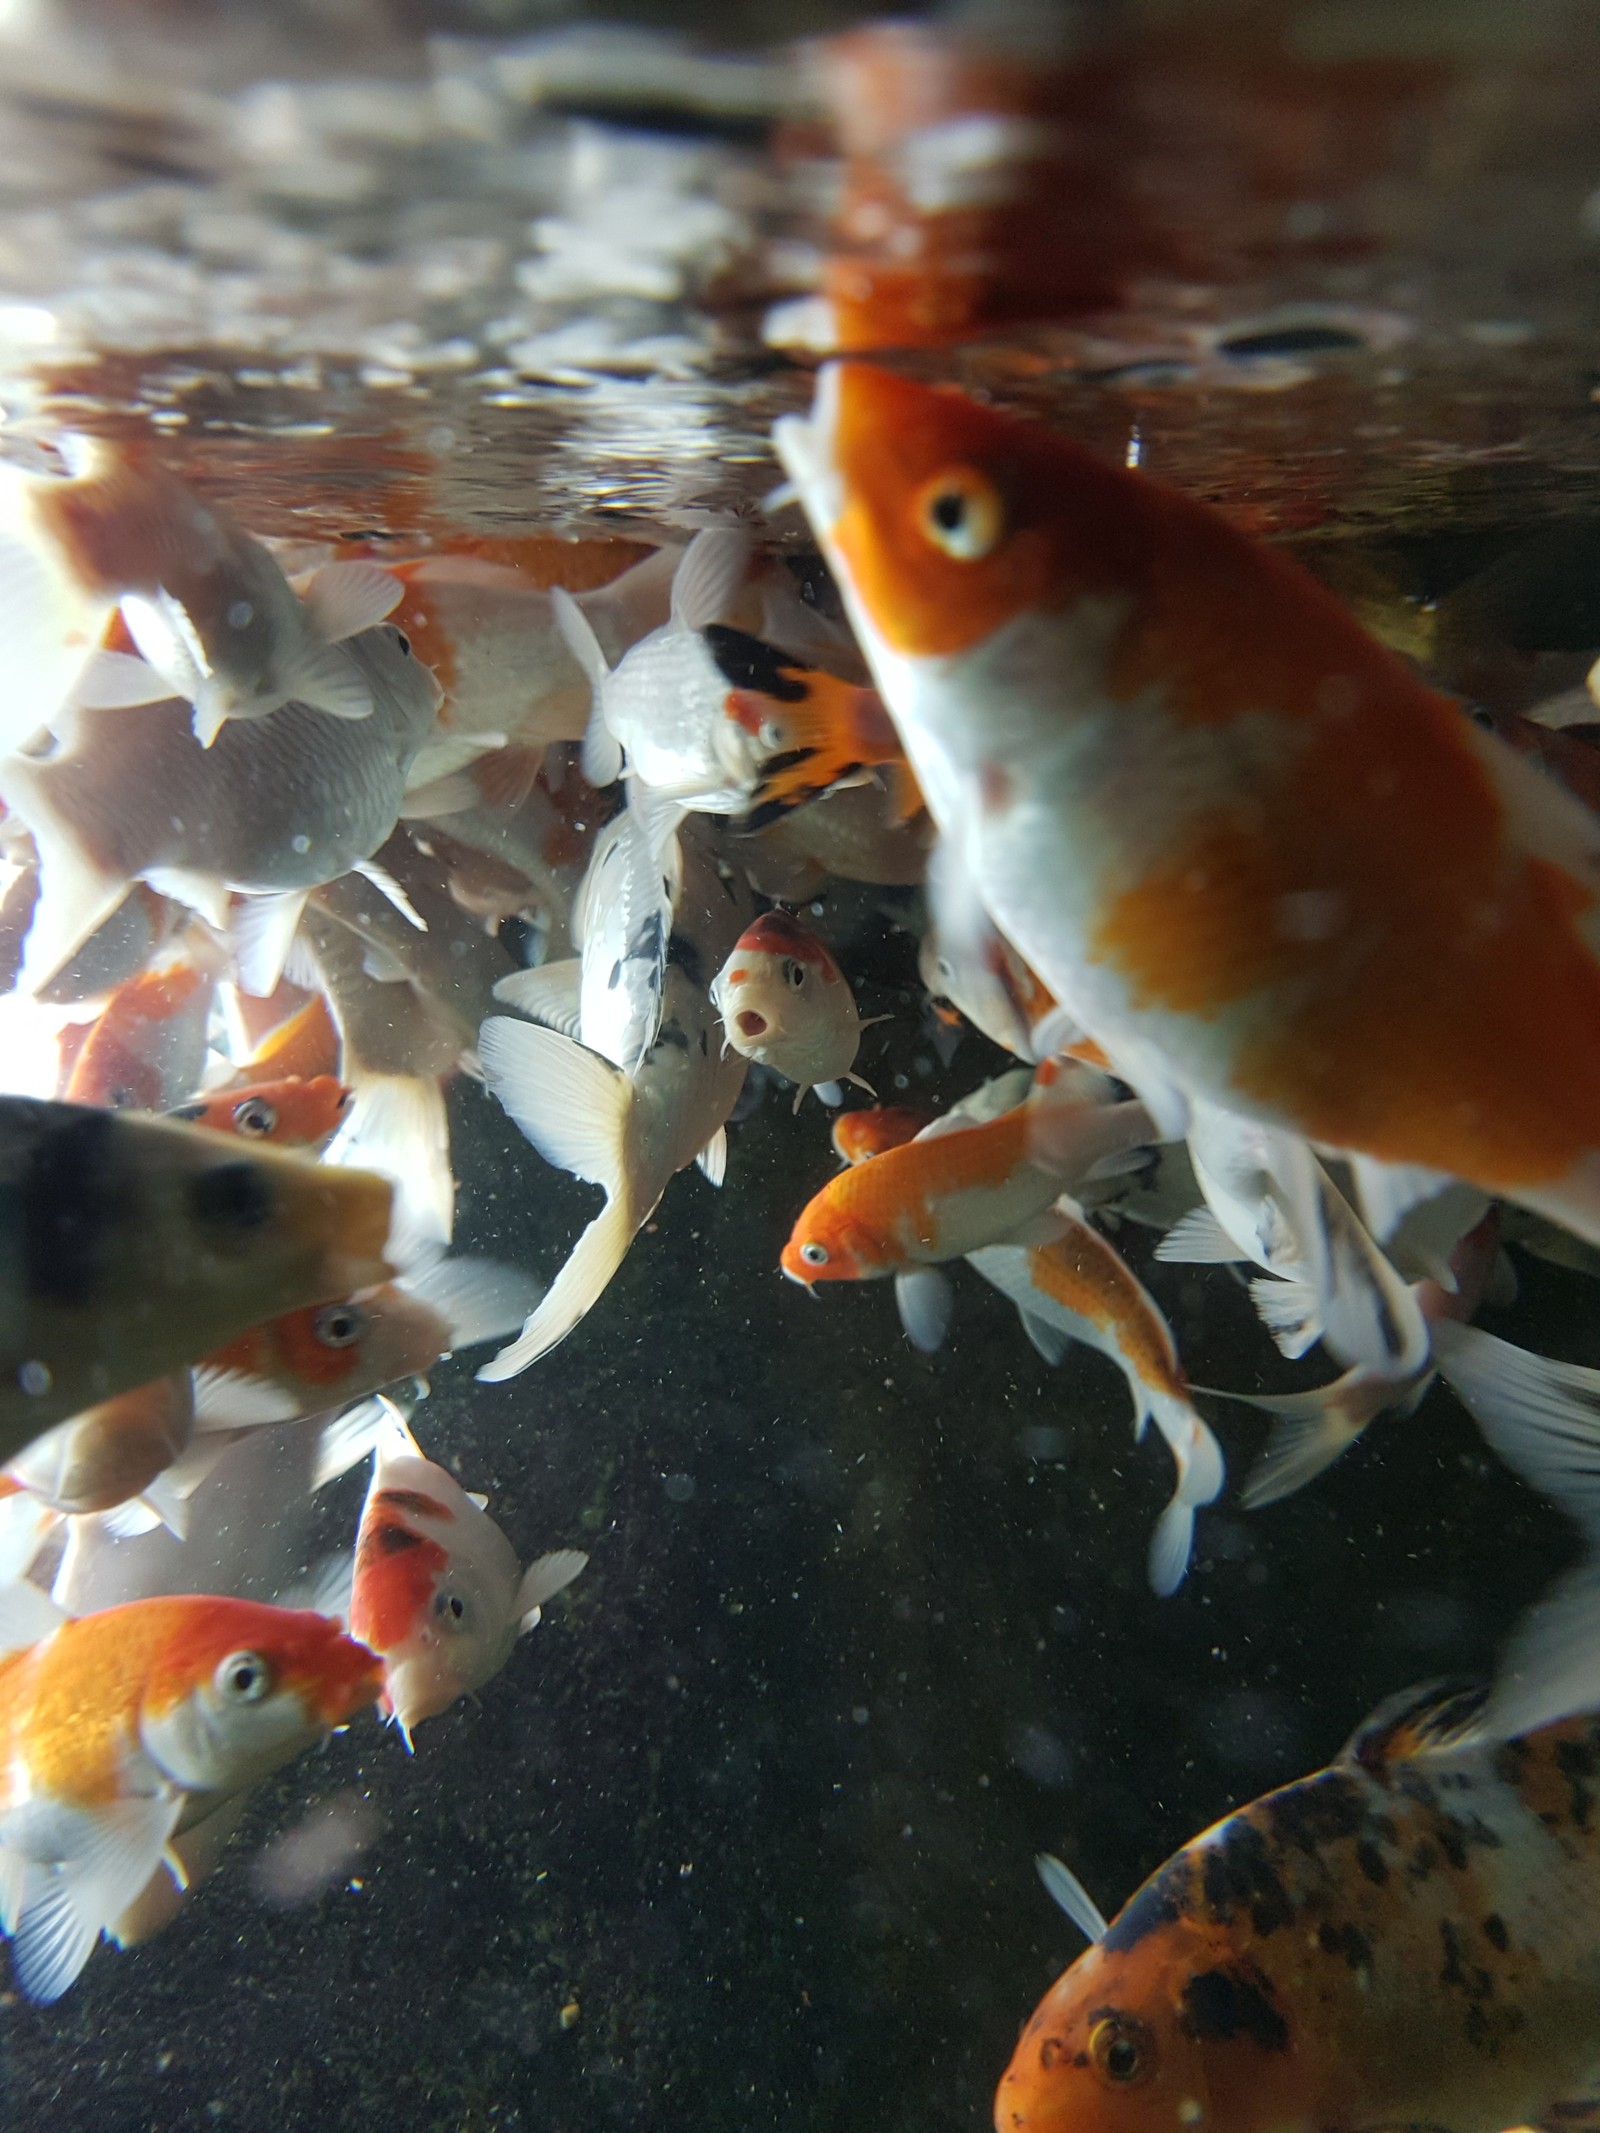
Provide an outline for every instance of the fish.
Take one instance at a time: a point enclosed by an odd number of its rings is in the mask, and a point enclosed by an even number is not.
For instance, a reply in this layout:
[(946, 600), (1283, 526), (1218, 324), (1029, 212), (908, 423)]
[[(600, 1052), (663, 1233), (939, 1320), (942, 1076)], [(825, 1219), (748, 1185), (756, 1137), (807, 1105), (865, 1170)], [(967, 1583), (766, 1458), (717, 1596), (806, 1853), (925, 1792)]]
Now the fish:
[[(1503, 2127), (1583, 2123), (1592, 2110), (1595, 2042), (1589, 2015), (1600, 1965), (1593, 1900), (1600, 1874), (1588, 1776), (1600, 1763), (1600, 1726), (1590, 1712), (1510, 1730), (1495, 1701), (1433, 1685), (1381, 1707), (1331, 1765), (1232, 1813), (1179, 1850), (1136, 1893), (1046, 1995), (1024, 2029), (994, 2099), (995, 2133), (1128, 2133), (1153, 2127), (1204, 2127), (1218, 2133), (1260, 2133), (1283, 2127), (1450, 2128), (1452, 2133), (1499, 2133)], [(1093, 1930), (1094, 1906), (1086, 1901), (1077, 1914)]]
[[(174, 701), (112, 711), (74, 706), (61, 722), (59, 748), (44, 757), (13, 755), (0, 762), (0, 798), (27, 824), (39, 849), (41, 887), (25, 954), (24, 983), (37, 991), (122, 901), (135, 881), (144, 880), (194, 909), (219, 931), (239, 933), (229, 892), (270, 900), (255, 922), (286, 941), (307, 891), (369, 861), (394, 828), (410, 763), (433, 726), (437, 686), (394, 629), (379, 626), (335, 648), (371, 691), (375, 708), (359, 722), (340, 721), (296, 701), (250, 720), (231, 720), (208, 751), (193, 738), (184, 705)], [(270, 992), (278, 969), (259, 988)]]
[(890, 825), (906, 823), (922, 809), (921, 795), (907, 765), (895, 729), (876, 690), (795, 658), (742, 632), (714, 623), (702, 632), (720, 671), (731, 685), (723, 700), (723, 713), (741, 737), (725, 736), (719, 750), (747, 793), (743, 811), (744, 827), (758, 832), (831, 791), (876, 782), (888, 796)]
[(970, 1265), (1016, 1305), (1030, 1340), (1049, 1363), (1058, 1363), (1070, 1341), (1078, 1341), (1106, 1355), (1123, 1373), (1134, 1401), (1136, 1439), (1153, 1419), (1172, 1453), (1177, 1473), (1175, 1492), (1156, 1525), (1147, 1555), (1151, 1589), (1166, 1598), (1182, 1584), (1191, 1553), (1196, 1509), (1217, 1499), (1226, 1476), (1223, 1455), (1212, 1431), (1198, 1413), (1167, 1322), (1158, 1306), (1109, 1241), (1062, 1202), (1057, 1205), (1067, 1222), (1061, 1237), (1034, 1248), (995, 1244), (968, 1256)]
[(72, 1621), (32, 1587), (12, 1587), (5, 1604), (14, 1650), (0, 1665), (0, 1919), (11, 1940), (13, 1974), (27, 1998), (48, 2004), (73, 1984), (103, 1932), (132, 1905), (167, 1859), (170, 1842), (372, 1703), (382, 1688), (382, 1672), (376, 1657), (326, 1616), (211, 1595), (148, 1599)]
[(70, 1061), (63, 1041), (63, 1071), (57, 1093), (65, 1101), (104, 1107), (164, 1111), (198, 1083), (205, 1064), (208, 1025), (224, 956), (218, 947), (181, 947), (117, 986), (93, 1024), (72, 1048)]
[(538, 1285), (516, 1270), (485, 1259), (443, 1259), (397, 1282), (280, 1315), (209, 1351), (195, 1366), (196, 1401), (202, 1429), (213, 1430), (295, 1420), (365, 1396), (404, 1379), (422, 1377), (456, 1349), (505, 1338), (520, 1326), (537, 1303)]
[(604, 1189), (606, 1205), (588, 1226), (520, 1334), (477, 1372), (480, 1379), (496, 1382), (515, 1375), (563, 1340), (595, 1305), (676, 1172), (696, 1162), (713, 1185), (721, 1183), (726, 1163), (726, 1124), (745, 1080), (745, 1061), (723, 1051), (718, 1018), (706, 995), (675, 962), (666, 971), (661, 1022), (655, 1042), (632, 1076), (559, 1030), (500, 1016), (485, 1020), (477, 1048), (486, 1086), (546, 1161)]
[(381, 1708), (399, 1729), (409, 1751), (413, 1728), (487, 1682), (504, 1667), (520, 1637), (538, 1624), (543, 1603), (570, 1584), (588, 1564), (585, 1552), (567, 1549), (541, 1555), (525, 1572), (482, 1498), (468, 1493), (441, 1467), (427, 1459), (398, 1415), (374, 1449), (372, 1475), (358, 1530), (350, 1615), (351, 1633), (380, 1656), (384, 1668)]
[(357, 1170), (334, 1172), (299, 1155), (266, 1148), (243, 1149), (203, 1129), (157, 1118), (21, 1098), (0, 1098), (0, 1186), (7, 1211), (7, 1276), (0, 1326), (0, 1456), (7, 1461), (50, 1426), (166, 1374), (274, 1312), (346, 1295), (388, 1279), (394, 1271), (386, 1255), (392, 1196), (387, 1181)]
[(858, 362), (824, 369), (810, 417), (780, 420), (774, 443), (810, 517), (960, 885), (1087, 1033), (1175, 1135), (1194, 1096), (1291, 1129), (1313, 1144), (1451, 1175), (1600, 1238), (1600, 826), (1579, 804), (1417, 677), (1290, 559), (1233, 527), (1222, 514), (1036, 426)]
[[(208, 746), (227, 720), (260, 717), (292, 699), (350, 720), (370, 714), (373, 699), (364, 676), (338, 655), (337, 643), (381, 622), (402, 595), (400, 585), (372, 562), (330, 564), (312, 574), (301, 596), (290, 584), (271, 552), (217, 505), (206, 502), (146, 455), (105, 439), (73, 435), (62, 440), (65, 477), (0, 464), (0, 604), (18, 617), (22, 704), (10, 724), (13, 746), (55, 718), (70, 693), (106, 708), (127, 708), (178, 695), (192, 705), (195, 736)], [(100, 646), (115, 610), (136, 651)]]
[(873, 1091), (853, 1070), (863, 1026), (851, 988), (832, 953), (817, 936), (784, 911), (765, 912), (742, 933), (710, 987), (710, 998), (722, 1020), (727, 1045), (740, 1054), (795, 1083), (794, 1111), (813, 1086), (825, 1103), (842, 1101), (842, 1081)]
[(890, 792), (877, 784), (847, 782), (788, 812), (739, 846), (753, 885), (775, 901), (802, 902), (821, 891), (829, 876), (881, 885), (919, 885), (927, 872), (932, 829), (925, 810), (902, 818)]
[(932, 1120), (933, 1114), (915, 1107), (875, 1105), (839, 1113), (831, 1128), (831, 1142), (842, 1163), (852, 1165), (868, 1160), (916, 1137)]
[(294, 1074), (281, 1079), (217, 1090), (168, 1109), (166, 1116), (250, 1141), (266, 1142), (282, 1148), (323, 1149), (341, 1125), (352, 1100), (353, 1091), (333, 1075), (317, 1075), (307, 1079)]
[(914, 1140), (838, 1173), (803, 1209), (781, 1254), (781, 1271), (796, 1283), (884, 1278), (940, 1265), (1002, 1241), (1047, 1242), (1062, 1232), (1057, 1200), (1102, 1165), (1114, 1165), (1152, 1137), (1153, 1121), (1140, 1103), (1100, 1101), (1106, 1083), (1087, 1069), (1059, 1075), (1045, 1068), (1030, 1099), (981, 1122), (955, 1115), (937, 1121)]
[(8, 1464), (2, 1486), (24, 1490), (41, 1502), (65, 1514), (84, 1515), (109, 1510), (145, 1493), (186, 1449), (194, 1419), (193, 1381), (186, 1367), (116, 1396), (43, 1432)]

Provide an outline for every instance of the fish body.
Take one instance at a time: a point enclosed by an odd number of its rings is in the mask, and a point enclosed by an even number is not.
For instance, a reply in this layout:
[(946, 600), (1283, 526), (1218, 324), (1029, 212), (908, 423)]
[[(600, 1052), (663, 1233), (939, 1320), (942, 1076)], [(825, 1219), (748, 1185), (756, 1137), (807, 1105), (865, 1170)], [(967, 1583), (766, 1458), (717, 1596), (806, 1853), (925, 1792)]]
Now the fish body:
[(59, 1091), (65, 1101), (112, 1108), (163, 1111), (198, 1084), (205, 1062), (207, 1034), (220, 956), (183, 953), (151, 965), (117, 986), (65, 1067)]
[(58, 1511), (79, 1516), (109, 1510), (143, 1493), (184, 1452), (195, 1415), (190, 1371), (183, 1369), (119, 1395), (51, 1428), (24, 1448), (5, 1471), (7, 1480)]
[(878, 1106), (840, 1112), (832, 1124), (831, 1139), (835, 1152), (845, 1164), (852, 1166), (913, 1140), (931, 1121), (930, 1114), (909, 1106)]
[(170, 1121), (18, 1098), (0, 1099), (0, 1206), (4, 1209), (7, 1273), (0, 1295), (0, 1457), (10, 1458), (45, 1428), (165, 1374), (273, 1311), (344, 1295), (386, 1278), (391, 1196), (387, 1182), (358, 1171), (332, 1172), (291, 1153), (241, 1148), (213, 1134)]
[(1115, 1160), (1150, 1137), (1151, 1121), (1141, 1104), (1035, 1098), (975, 1124), (964, 1117), (938, 1121), (917, 1139), (840, 1172), (803, 1210), (781, 1255), (782, 1270), (797, 1283), (896, 1276), (908, 1268), (940, 1264), (1006, 1240), (1040, 1242), (1059, 1232), (1056, 1200), (1101, 1163)]
[(796, 1083), (795, 1109), (808, 1088), (852, 1079), (862, 1026), (851, 987), (826, 944), (786, 913), (775, 909), (762, 915), (744, 931), (710, 987), (710, 997), (722, 1020), (727, 1043), (740, 1054)]
[(1562, 1720), (1509, 1741), (1453, 1736), (1424, 1706), (1373, 1722), (1334, 1765), (1240, 1809), (1194, 1840), (1154, 1875), (1047, 1995), (1023, 2033), (995, 2100), (996, 2133), (1179, 2133), (1312, 2133), (1325, 2128), (1427, 2127), (1483, 2133), (1584, 2119), (1600, 2064), (1593, 2009), (1600, 1984), (1600, 1865), (1589, 1782), (1600, 1765), (1600, 1727), (1592, 1717)]
[(248, 1141), (267, 1142), (282, 1148), (322, 1149), (335, 1134), (350, 1105), (352, 1091), (333, 1075), (315, 1075), (308, 1079), (294, 1076), (218, 1091), (170, 1108), (168, 1116)]
[(1213, 1433), (1197, 1413), (1172, 1335), (1158, 1306), (1110, 1242), (1079, 1217), (1068, 1214), (1063, 1234), (1052, 1242), (1030, 1248), (997, 1244), (971, 1255), (971, 1265), (1015, 1304), (1031, 1337), (1042, 1352), (1058, 1360), (1067, 1340), (1077, 1340), (1107, 1356), (1122, 1372), (1134, 1400), (1136, 1436), (1152, 1418), (1170, 1448), (1177, 1472), (1175, 1491), (1153, 1535), (1149, 1553), (1149, 1577), (1156, 1592), (1169, 1595), (1181, 1583), (1191, 1552), (1195, 1508), (1215, 1500), (1224, 1482), (1224, 1461)]
[(0, 1916), (11, 1939), (15, 1975), (29, 1997), (52, 2001), (72, 1983), (102, 1932), (132, 1904), (162, 1864), (169, 1839), (261, 1779), (374, 1700), (382, 1683), (377, 1660), (325, 1616), (214, 1596), (149, 1599), (71, 1622), (30, 1588), (13, 1588), (9, 1604), (49, 1625), (37, 1641), (0, 1662)]
[(850, 363), (823, 372), (812, 420), (781, 423), (777, 445), (805, 500), (929, 808), (971, 894), (1064, 1007), (1176, 1130), (1193, 1095), (1291, 1127), (1311, 1142), (1455, 1175), (1600, 1236), (1599, 830), (1587, 812), (1420, 681), (1289, 560), (1239, 532), (1213, 510), (972, 401)]
[(372, 1477), (358, 1532), (351, 1604), (351, 1632), (380, 1656), (384, 1667), (383, 1707), (409, 1740), (412, 1728), (491, 1679), (505, 1665), (519, 1637), (538, 1623), (542, 1603), (583, 1571), (588, 1557), (577, 1550), (543, 1555), (524, 1572), (501, 1528), (447, 1471), (426, 1459), (406, 1428), (397, 1418), (375, 1448)]
[(376, 852), (395, 826), (410, 764), (431, 729), (437, 697), (433, 679), (409, 653), (399, 632), (385, 627), (366, 632), (335, 649), (370, 685), (374, 709), (360, 721), (342, 721), (294, 701), (264, 717), (229, 723), (209, 750), (194, 740), (184, 706), (174, 701), (108, 711), (75, 707), (62, 722), (63, 746), (48, 758), (10, 757), (0, 764), (0, 797), (27, 823), (39, 848), (42, 887), (27, 948), (26, 974), (33, 987), (47, 980), (140, 879), (149, 881), (225, 925), (228, 890), (260, 894), (307, 890), (341, 875)]

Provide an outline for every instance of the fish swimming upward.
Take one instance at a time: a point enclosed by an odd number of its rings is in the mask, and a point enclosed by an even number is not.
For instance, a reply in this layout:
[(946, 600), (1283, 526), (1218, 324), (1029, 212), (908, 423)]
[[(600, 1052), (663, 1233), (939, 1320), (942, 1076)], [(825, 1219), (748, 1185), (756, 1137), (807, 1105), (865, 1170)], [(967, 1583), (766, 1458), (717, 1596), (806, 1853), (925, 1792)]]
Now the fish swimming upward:
[(841, 1101), (843, 1080), (871, 1089), (853, 1070), (863, 1026), (851, 987), (827, 945), (787, 913), (777, 909), (763, 914), (744, 930), (710, 988), (711, 999), (723, 1021), (727, 1044), (735, 1051), (796, 1083), (795, 1111), (810, 1087), (826, 1102)]
[[(1474, 2133), (1592, 2123), (1600, 2044), (1595, 2012), (1600, 1985), (1600, 1720), (1572, 1716), (1507, 1739), (1489, 1705), (1427, 1691), (1380, 1711), (1330, 1767), (1240, 1809), (1188, 1844), (1147, 1882), (1047, 1994), (1024, 2031), (995, 2098), (996, 2133), (1316, 2133), (1328, 2128)], [(1093, 1906), (1080, 1898), (1074, 1915), (1093, 1931)]]
[(1241, 533), (1216, 511), (970, 399), (851, 362), (823, 370), (811, 418), (780, 421), (775, 441), (825, 550), (942, 841), (940, 934), (955, 900), (978, 905), (1172, 1132), (1182, 1131), (1191, 1095), (1289, 1126), (1315, 1144), (1457, 1176), (1600, 1238), (1600, 827), (1582, 805), (1417, 678), (1292, 561)]

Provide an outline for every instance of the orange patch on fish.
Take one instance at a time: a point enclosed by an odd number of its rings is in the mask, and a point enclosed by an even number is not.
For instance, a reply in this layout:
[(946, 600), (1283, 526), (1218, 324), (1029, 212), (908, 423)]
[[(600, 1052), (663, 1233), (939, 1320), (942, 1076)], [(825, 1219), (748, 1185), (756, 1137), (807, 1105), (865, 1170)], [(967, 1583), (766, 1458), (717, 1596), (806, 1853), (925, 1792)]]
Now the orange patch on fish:
[(1112, 1245), (1086, 1224), (1075, 1221), (1062, 1238), (1029, 1253), (1030, 1276), (1035, 1287), (1066, 1309), (1113, 1334), (1119, 1348), (1146, 1386), (1187, 1402), (1189, 1389), (1168, 1334), (1141, 1286)]

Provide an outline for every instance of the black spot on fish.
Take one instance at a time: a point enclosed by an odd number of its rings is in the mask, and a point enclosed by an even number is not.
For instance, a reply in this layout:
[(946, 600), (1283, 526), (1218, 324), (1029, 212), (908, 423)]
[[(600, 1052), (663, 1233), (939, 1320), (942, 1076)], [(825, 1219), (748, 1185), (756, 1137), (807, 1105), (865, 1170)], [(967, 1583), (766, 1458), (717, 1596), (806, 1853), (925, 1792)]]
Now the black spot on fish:
[(1225, 1826), (1225, 1833), (1203, 1853), (1202, 1883), (1205, 1900), (1220, 1922), (1228, 1923), (1240, 1909), (1248, 1909), (1255, 1932), (1264, 1936), (1294, 1921), (1294, 1906), (1278, 1874), (1267, 1842), (1250, 1823), (1236, 1818)]
[(1368, 1968), (1371, 1961), (1371, 1944), (1354, 1924), (1339, 1926), (1325, 1923), (1318, 1928), (1318, 1943), (1323, 1953), (1340, 1956), (1353, 1969)]
[(1304, 1784), (1291, 1786), (1265, 1803), (1273, 1837), (1306, 1853), (1315, 1853), (1326, 1844), (1355, 1835), (1362, 1828), (1365, 1817), (1365, 1804), (1360, 1784), (1336, 1769)]
[(1593, 1750), (1581, 1741), (1561, 1740), (1555, 1743), (1554, 1756), (1557, 1767), (1568, 1783), (1570, 1798), (1570, 1818), (1579, 1831), (1588, 1827), (1593, 1804), (1593, 1790), (1583, 1781), (1595, 1776), (1596, 1760)]
[(384, 1556), (391, 1556), (423, 1545), (422, 1536), (403, 1524), (383, 1522), (373, 1529), (373, 1538), (378, 1553)]
[(1204, 1971), (1191, 1978), (1183, 1989), (1181, 2025), (1189, 2035), (1201, 2041), (1226, 2040), (1244, 2035), (1265, 2051), (1283, 2052), (1289, 2047), (1288, 2027), (1261, 1986), (1242, 1968)]
[(1506, 1951), (1509, 1941), (1508, 1931), (1503, 1919), (1497, 1914), (1491, 1914), (1483, 1920), (1483, 1932), (1495, 1949), (1502, 1953)]
[(1414, 1883), (1420, 1883), (1429, 1877), (1438, 1863), (1439, 1855), (1435, 1846), (1425, 1840), (1417, 1845), (1407, 1866), (1408, 1878)]
[(1361, 336), (1345, 328), (1321, 323), (1307, 323), (1249, 330), (1227, 337), (1219, 344), (1223, 352), (1235, 359), (1353, 351), (1366, 346)]
[(1519, 1783), (1530, 1752), (1525, 1741), (1519, 1739), (1500, 1744), (1495, 1750), (1492, 1760), (1494, 1773), (1502, 1782), (1514, 1786)]
[(735, 687), (749, 689), (784, 702), (803, 702), (809, 693), (800, 661), (754, 637), (725, 625), (711, 624), (700, 633), (721, 674)]
[(687, 1054), (692, 1050), (691, 1039), (680, 1023), (674, 1020), (662, 1023), (652, 1052), (665, 1048), (677, 1049)]
[(1388, 1867), (1378, 1847), (1369, 1840), (1364, 1839), (1357, 1844), (1355, 1852), (1356, 1862), (1362, 1873), (1375, 1885), (1382, 1886), (1388, 1881)]
[(6, 1147), (4, 1169), (12, 1175), (7, 1196), (18, 1204), (24, 1271), (29, 1293), (41, 1301), (63, 1306), (90, 1301), (104, 1278), (116, 1231), (135, 1215), (119, 1183), (122, 1171), (116, 1155), (117, 1127), (108, 1113), (42, 1104), (18, 1105), (6, 1122), (16, 1137), (16, 1147)]
[(1467, 1863), (1467, 1847), (1460, 1827), (1448, 1817), (1441, 1817), (1435, 1829), (1435, 1834), (1442, 1850), (1452, 1867), (1459, 1871), (1464, 1870)]
[(1467, 1982), (1461, 1959), (1461, 1943), (1460, 1938), (1451, 1920), (1440, 1920), (1440, 1934), (1444, 1955), (1444, 1962), (1440, 1974), (1442, 1983), (1451, 1988), (1463, 1988)]
[(667, 961), (669, 965), (678, 968), (689, 981), (700, 990), (707, 990), (704, 957), (695, 943), (684, 934), (673, 932), (669, 938), (667, 948)]
[(1485, 2056), (1494, 2056), (1498, 2053), (1499, 2041), (1492, 2031), (1490, 2022), (1483, 2008), (1475, 2002), (1468, 2006), (1464, 2018), (1464, 2033), (1470, 2046)]
[(421, 1492), (393, 1487), (388, 1487), (376, 1492), (372, 1499), (373, 1506), (404, 1514), (437, 1516), (440, 1508), (434, 1501)]
[(1157, 1874), (1139, 1890), (1107, 1928), (1100, 1945), (1107, 1952), (1122, 1953), (1136, 1946), (1149, 1934), (1185, 1916), (1187, 1869), (1176, 1862)]
[(607, 991), (614, 991), (621, 981), (623, 965), (619, 959), (613, 963), (607, 981)]
[(256, 1164), (241, 1161), (222, 1164), (201, 1174), (189, 1184), (189, 1202), (196, 1219), (205, 1225), (229, 1232), (251, 1232), (268, 1224), (275, 1210), (275, 1196), (269, 1179)]

